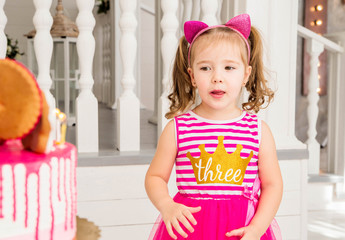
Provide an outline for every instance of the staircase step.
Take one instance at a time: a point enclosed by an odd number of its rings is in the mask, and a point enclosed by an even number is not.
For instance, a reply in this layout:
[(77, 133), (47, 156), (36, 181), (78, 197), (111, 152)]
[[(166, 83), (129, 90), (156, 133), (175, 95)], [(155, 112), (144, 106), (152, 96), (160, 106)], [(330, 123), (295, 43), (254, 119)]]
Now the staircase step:
[(340, 183), (344, 181), (344, 177), (339, 175), (331, 174), (309, 174), (308, 177), (308, 183)]

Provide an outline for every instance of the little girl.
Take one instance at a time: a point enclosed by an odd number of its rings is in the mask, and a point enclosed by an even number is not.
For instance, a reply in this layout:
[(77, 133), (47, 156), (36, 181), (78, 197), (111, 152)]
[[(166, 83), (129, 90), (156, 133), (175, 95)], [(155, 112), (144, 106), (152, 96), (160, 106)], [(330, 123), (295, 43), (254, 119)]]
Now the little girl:
[[(169, 96), (171, 103), (167, 118), (174, 118), (166, 126), (159, 140), (156, 153), (148, 170), (145, 183), (147, 193), (151, 201), (160, 212), (161, 216), (151, 233), (150, 239), (181, 239), (206, 240), (238, 239), (245, 240), (281, 239), (279, 228), (274, 218), (282, 197), (282, 178), (277, 158), (274, 139), (268, 126), (255, 115), (265, 103), (269, 103), (273, 97), (273, 92), (268, 88), (263, 69), (261, 40), (258, 31), (251, 25), (249, 15), (243, 14), (230, 20), (224, 25), (210, 26), (198, 21), (187, 21), (184, 26), (185, 36), (181, 38), (173, 69), (173, 91)], [(173, 199), (168, 194), (167, 184), (174, 164), (176, 165), (176, 183), (179, 191)], [(241, 91), (244, 86), (249, 93), (248, 101), (242, 104), (242, 110), (237, 105)], [(193, 109), (190, 108), (195, 103), (196, 89), (201, 99), (201, 103)]]

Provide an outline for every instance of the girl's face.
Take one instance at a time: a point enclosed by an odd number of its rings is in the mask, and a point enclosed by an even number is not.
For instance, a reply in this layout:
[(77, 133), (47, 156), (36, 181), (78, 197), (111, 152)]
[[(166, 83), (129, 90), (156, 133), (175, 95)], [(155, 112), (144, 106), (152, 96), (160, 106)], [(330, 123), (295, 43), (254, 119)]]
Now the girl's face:
[(202, 101), (200, 107), (207, 111), (220, 110), (225, 110), (226, 113), (237, 108), (236, 105), (241, 89), (246, 83), (251, 72), (251, 67), (244, 64), (241, 55), (240, 48), (237, 43), (233, 43), (228, 40), (223, 40), (221, 39), (215, 42), (210, 41), (206, 35), (197, 40), (194, 45), (192, 68), (188, 68), (193, 86), (197, 88)]

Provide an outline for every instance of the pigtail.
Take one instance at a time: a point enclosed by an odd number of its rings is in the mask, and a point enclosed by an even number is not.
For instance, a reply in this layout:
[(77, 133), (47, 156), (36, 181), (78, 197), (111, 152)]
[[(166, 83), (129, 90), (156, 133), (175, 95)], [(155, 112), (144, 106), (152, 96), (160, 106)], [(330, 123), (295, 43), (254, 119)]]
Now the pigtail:
[[(256, 113), (261, 109), (266, 108), (272, 100), (274, 96), (274, 92), (268, 87), (268, 81), (265, 79), (264, 72), (265, 71), (263, 63), (263, 48), (260, 33), (256, 28), (252, 26), (250, 35), (248, 39), (251, 49), (251, 53), (249, 65), (252, 67), (252, 71), (247, 83), (246, 88), (249, 93), (248, 102), (242, 103), (242, 108), (249, 111), (253, 111)], [(267, 106), (261, 106), (265, 104), (265, 101)]]
[(192, 86), (191, 79), (188, 73), (188, 43), (184, 36), (180, 38), (179, 45), (177, 50), (173, 68), (173, 80), (172, 93), (167, 96), (170, 101), (170, 111), (164, 116), (169, 119), (179, 114), (184, 112), (195, 100), (196, 92), (194, 87)]

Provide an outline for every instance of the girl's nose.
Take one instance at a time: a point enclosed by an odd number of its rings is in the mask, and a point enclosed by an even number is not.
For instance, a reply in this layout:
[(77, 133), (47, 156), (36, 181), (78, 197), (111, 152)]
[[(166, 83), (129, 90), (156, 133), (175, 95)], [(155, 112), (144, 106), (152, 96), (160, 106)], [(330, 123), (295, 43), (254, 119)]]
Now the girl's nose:
[(223, 80), (220, 78), (213, 78), (212, 82), (215, 83), (223, 83)]
[(212, 82), (215, 83), (223, 83), (223, 79), (219, 73), (215, 73), (212, 79)]

